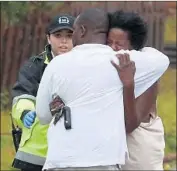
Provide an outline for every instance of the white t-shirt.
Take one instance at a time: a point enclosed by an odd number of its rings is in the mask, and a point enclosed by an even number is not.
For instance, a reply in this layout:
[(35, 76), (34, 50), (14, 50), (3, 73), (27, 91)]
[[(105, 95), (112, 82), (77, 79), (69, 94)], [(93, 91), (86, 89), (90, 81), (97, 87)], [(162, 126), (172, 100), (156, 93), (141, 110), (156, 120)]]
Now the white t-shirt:
[[(48, 132), (48, 150), (44, 169), (54, 168), (77, 167), (85, 167), (105, 165), (124, 164), (127, 151), (126, 136), (124, 120), (123, 90), (123, 86), (118, 76), (117, 72), (110, 62), (111, 59), (116, 60), (115, 53), (111, 48), (105, 45), (97, 44), (86, 44), (77, 46), (71, 51), (65, 54), (55, 57), (46, 68), (39, 86), (36, 102), (36, 112), (42, 125), (51, 123)], [(169, 63), (169, 59), (163, 54), (153, 48), (149, 48), (148, 52), (125, 51), (130, 54), (130, 58), (134, 61), (136, 66), (135, 83), (135, 96), (137, 97), (147, 90), (152, 84), (158, 80), (168, 67)], [(55, 92), (57, 94), (63, 99), (65, 104), (71, 108), (72, 122), (72, 130), (65, 130), (63, 118), (55, 125), (51, 122), (52, 117), (49, 108), (49, 104), (52, 100), (52, 96)]]

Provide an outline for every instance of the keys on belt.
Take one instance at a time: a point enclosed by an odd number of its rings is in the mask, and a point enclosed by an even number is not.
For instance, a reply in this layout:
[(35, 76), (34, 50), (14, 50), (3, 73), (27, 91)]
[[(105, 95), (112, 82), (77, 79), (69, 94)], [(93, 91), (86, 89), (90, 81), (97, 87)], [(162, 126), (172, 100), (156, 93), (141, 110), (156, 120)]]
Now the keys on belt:
[(63, 115), (63, 107), (60, 109), (61, 110), (56, 113), (55, 114), (54, 118), (55, 116), (54, 121), (55, 122), (53, 122), (55, 126), (56, 124), (60, 119)]
[(53, 103), (54, 101), (57, 103), (52, 106), (50, 103), (50, 109), (52, 114), (55, 118), (54, 119), (54, 124), (55, 126), (57, 122), (63, 117), (64, 117), (64, 125), (66, 130), (71, 129), (71, 112), (70, 108), (63, 103), (61, 99), (58, 95), (54, 94), (53, 97)]

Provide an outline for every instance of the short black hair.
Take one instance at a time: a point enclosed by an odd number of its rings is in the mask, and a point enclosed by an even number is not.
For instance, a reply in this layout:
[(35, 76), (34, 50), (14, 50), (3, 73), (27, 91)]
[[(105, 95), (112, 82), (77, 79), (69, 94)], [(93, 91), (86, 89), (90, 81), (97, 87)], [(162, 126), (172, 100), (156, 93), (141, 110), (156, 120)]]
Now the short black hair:
[(127, 31), (129, 34), (129, 38), (131, 45), (135, 50), (139, 50), (144, 47), (147, 40), (148, 29), (147, 28), (147, 24), (137, 13), (133, 12), (126, 12), (120, 11), (116, 11), (112, 13), (110, 13), (108, 14), (109, 18), (109, 29), (116, 28), (122, 29), (123, 31)]
[(78, 19), (78, 23), (81, 24), (86, 24), (90, 29), (95, 30), (99, 33), (99, 32), (103, 32), (107, 33), (109, 28), (109, 19), (107, 14), (108, 13), (103, 10), (98, 8), (91, 8), (87, 9), (80, 14)]

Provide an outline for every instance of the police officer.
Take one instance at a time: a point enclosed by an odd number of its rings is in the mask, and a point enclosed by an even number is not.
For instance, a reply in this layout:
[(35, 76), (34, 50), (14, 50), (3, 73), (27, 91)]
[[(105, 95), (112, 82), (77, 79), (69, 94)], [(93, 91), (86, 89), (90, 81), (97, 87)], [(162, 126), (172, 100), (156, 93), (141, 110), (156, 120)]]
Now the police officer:
[(22, 129), (22, 134), (20, 144), (14, 160), (12, 166), (16, 168), (20, 169), (24, 171), (29, 170), (41, 171), (45, 160), (47, 149), (47, 138), (46, 138), (48, 126), (44, 126), (39, 124), (38, 118), (36, 118), (35, 105), (35, 98), (37, 94), (39, 84), (44, 71), (47, 65), (55, 56), (65, 53), (69, 51), (73, 48), (72, 41), (73, 25), (74, 21), (74, 17), (67, 15), (60, 15), (55, 17), (54, 17), (48, 26), (46, 32), (48, 43), (45, 48), (45, 51), (38, 55), (31, 57), (20, 69), (17, 80), (15, 84), (12, 89), (12, 96), (13, 100), (12, 113), (13, 121), (17, 124), (15, 125)]

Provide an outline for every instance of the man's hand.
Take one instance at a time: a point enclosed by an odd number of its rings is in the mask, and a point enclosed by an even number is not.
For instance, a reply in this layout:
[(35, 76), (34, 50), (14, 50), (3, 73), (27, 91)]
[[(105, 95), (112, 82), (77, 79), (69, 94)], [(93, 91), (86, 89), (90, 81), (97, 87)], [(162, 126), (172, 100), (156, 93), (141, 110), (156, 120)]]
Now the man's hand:
[(64, 107), (64, 103), (61, 98), (57, 95), (54, 95), (53, 98), (53, 100), (49, 105), (52, 116), (54, 116), (56, 113), (58, 111), (62, 108)]
[(34, 122), (36, 117), (36, 112), (34, 111), (28, 111), (30, 112), (26, 113), (22, 120), (23, 123), (26, 128), (30, 129), (30, 128)]
[(119, 65), (118, 66), (115, 62), (111, 61), (112, 64), (115, 68), (116, 69), (124, 87), (128, 87), (134, 85), (134, 78), (135, 72), (136, 70), (134, 61), (131, 61), (129, 56), (130, 55), (126, 53), (124, 54), (117, 54), (116, 57), (117, 57), (119, 61)]

